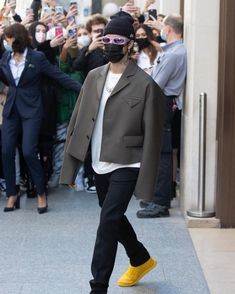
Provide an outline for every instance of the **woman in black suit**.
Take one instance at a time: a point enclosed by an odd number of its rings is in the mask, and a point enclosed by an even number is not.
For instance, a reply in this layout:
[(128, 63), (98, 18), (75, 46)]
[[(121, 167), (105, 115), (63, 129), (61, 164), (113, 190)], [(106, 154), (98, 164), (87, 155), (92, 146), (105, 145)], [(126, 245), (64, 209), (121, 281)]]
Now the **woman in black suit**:
[(38, 196), (38, 210), (39, 214), (47, 212), (47, 201), (45, 193), (45, 186), (42, 166), (38, 157), (38, 149), (37, 151), (39, 133), (41, 126), (43, 115), (43, 107), (41, 93), (41, 79), (43, 75), (52, 78), (64, 86), (73, 90), (79, 93), (81, 87), (80, 83), (74, 81), (60, 71), (57, 67), (50, 64), (43, 53), (30, 49), (31, 41), (25, 27), (19, 24), (15, 24), (6, 28), (4, 32), (4, 37), (8, 44), (12, 49), (12, 53), (5, 52), (0, 62), (0, 77), (2, 81), (8, 84), (9, 89), (3, 113), (2, 140), (2, 147), (3, 169), (6, 181), (6, 191), (8, 199), (4, 211), (7, 212), (12, 211), (16, 208), (19, 208), (19, 200), (17, 193), (15, 182), (15, 147), (18, 134), (22, 131), (22, 149), (24, 158), (27, 164), (35, 184)]

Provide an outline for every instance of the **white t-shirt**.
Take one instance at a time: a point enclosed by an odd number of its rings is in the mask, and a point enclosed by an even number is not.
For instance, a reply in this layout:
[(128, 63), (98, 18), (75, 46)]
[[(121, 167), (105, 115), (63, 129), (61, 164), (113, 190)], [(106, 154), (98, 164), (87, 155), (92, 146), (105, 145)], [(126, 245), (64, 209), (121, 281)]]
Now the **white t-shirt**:
[(110, 71), (109, 71), (107, 75), (102, 95), (101, 99), (98, 113), (94, 129), (92, 136), (91, 146), (92, 156), (92, 166), (94, 170), (97, 174), (104, 174), (109, 173), (119, 168), (130, 167), (140, 168), (140, 163), (136, 163), (127, 165), (115, 164), (117, 163), (104, 162), (100, 161), (101, 146), (102, 142), (103, 119), (105, 107), (106, 103), (109, 98), (111, 93), (121, 77), (122, 74), (115, 74)]

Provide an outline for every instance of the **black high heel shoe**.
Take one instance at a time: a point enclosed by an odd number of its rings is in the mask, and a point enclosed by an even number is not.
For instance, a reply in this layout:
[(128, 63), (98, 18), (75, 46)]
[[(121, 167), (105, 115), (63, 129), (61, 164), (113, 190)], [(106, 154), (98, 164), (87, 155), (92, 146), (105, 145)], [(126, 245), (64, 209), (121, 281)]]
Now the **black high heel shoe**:
[[(38, 207), (37, 210), (39, 214), (42, 214), (47, 212), (48, 210), (47, 200), (47, 196), (45, 194), (46, 202), (46, 206), (42, 207)], [(40, 197), (42, 196), (37, 196)]]
[(20, 209), (20, 196), (18, 195), (16, 196), (10, 196), (12, 197), (16, 197), (16, 199), (13, 206), (12, 207), (8, 207), (6, 206), (3, 211), (6, 212), (10, 212), (15, 210), (16, 209)]
[(48, 205), (44, 206), (46, 207), (37, 208), (39, 214), (42, 214), (47, 212), (48, 210)]

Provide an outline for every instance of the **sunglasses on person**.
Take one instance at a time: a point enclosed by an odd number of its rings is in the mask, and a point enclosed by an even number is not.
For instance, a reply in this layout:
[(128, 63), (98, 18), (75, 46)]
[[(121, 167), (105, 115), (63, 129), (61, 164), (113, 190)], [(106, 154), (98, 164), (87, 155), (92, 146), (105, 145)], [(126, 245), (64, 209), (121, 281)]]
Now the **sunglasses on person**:
[(124, 37), (112, 37), (104, 36), (102, 39), (103, 44), (110, 44), (123, 45), (127, 44), (130, 40), (128, 38)]

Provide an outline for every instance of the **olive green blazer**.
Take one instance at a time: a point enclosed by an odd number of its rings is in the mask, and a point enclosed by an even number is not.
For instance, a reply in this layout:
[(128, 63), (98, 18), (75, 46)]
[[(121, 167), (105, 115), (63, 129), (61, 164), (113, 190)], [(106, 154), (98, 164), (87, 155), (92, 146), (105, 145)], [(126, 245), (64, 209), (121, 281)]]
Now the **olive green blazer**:
[[(152, 199), (158, 169), (160, 153), (164, 114), (164, 96), (161, 90), (151, 77), (138, 67), (134, 61), (130, 61), (128, 65), (110, 96), (106, 104), (103, 121), (103, 131), (100, 160), (106, 162), (122, 164), (130, 164), (140, 162), (141, 164), (135, 191), (135, 195), (139, 198), (148, 200)], [(100, 101), (107, 73), (110, 65), (108, 64), (91, 71), (88, 75), (82, 88), (70, 121), (65, 148), (65, 154), (61, 173), (60, 184), (73, 184), (80, 165), (85, 159), (90, 143), (99, 108)]]

